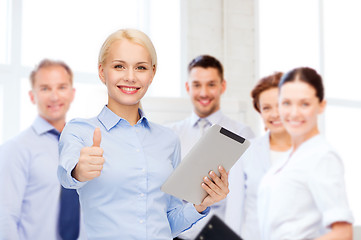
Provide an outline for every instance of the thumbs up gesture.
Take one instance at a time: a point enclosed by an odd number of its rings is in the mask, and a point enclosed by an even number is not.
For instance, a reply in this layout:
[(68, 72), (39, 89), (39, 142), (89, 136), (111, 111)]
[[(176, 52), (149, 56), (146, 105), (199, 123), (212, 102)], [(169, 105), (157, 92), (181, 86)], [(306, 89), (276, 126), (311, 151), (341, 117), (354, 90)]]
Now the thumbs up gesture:
[(103, 150), (100, 146), (101, 140), (101, 132), (99, 128), (95, 128), (93, 136), (93, 145), (90, 147), (85, 147), (81, 149), (79, 160), (72, 172), (72, 176), (76, 179), (81, 182), (88, 181), (100, 176), (101, 172), (103, 168), (104, 161), (103, 154)]

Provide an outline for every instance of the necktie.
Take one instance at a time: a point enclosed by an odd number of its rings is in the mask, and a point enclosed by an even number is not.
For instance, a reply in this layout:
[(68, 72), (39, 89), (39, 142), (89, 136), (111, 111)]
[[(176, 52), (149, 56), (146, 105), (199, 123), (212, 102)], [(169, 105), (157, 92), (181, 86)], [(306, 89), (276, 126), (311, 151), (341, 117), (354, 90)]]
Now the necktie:
[[(80, 214), (80, 209), (79, 198), (76, 190), (72, 189), (67, 189), (61, 186), (60, 201), (60, 209), (58, 223), (59, 234), (62, 240), (75, 240), (79, 237)], [(55, 135), (59, 138), (61, 134), (54, 129), (48, 132)]]
[(201, 118), (198, 120), (198, 124), (197, 124), (200, 130), (200, 135), (203, 136), (203, 135), (210, 125), (210, 122), (208, 120), (204, 118)]

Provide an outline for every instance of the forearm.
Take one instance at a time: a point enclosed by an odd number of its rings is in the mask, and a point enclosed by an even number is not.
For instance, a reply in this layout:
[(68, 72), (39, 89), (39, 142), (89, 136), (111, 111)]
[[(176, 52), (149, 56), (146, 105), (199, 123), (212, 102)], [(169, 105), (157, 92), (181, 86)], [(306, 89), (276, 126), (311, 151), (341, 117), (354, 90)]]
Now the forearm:
[(333, 224), (332, 224), (330, 232), (314, 240), (351, 240), (353, 239), (352, 224), (345, 222), (337, 222)]

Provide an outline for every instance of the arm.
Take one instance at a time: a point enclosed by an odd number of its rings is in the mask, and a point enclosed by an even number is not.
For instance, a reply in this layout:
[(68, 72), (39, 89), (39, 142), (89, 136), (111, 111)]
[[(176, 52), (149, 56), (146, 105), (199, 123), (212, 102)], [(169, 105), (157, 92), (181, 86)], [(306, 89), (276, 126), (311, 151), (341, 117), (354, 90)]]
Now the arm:
[(330, 227), (331, 231), (323, 236), (320, 237), (319, 240), (334, 239), (352, 239), (352, 227), (353, 217), (348, 205), (345, 188), (343, 165), (341, 160), (335, 153), (329, 152), (317, 162), (314, 170), (312, 171), (309, 185), (317, 206), (322, 214), (323, 224), (326, 227)]
[[(188, 229), (197, 222), (208, 214), (210, 209), (209, 208), (205, 211), (203, 213), (199, 213), (191, 203), (187, 203), (173, 196), (169, 196), (169, 205), (167, 211), (167, 216), (171, 229), (173, 237), (177, 236), (182, 232)], [(173, 168), (176, 168), (180, 162), (180, 144), (179, 139), (175, 144), (174, 152), (172, 158)]]
[(93, 145), (90, 147), (85, 147), (81, 149), (80, 154), (79, 160), (75, 167), (71, 173), (72, 177), (81, 182), (89, 181), (100, 175), (103, 168), (104, 161), (103, 154), (103, 150), (100, 146), (101, 140), (101, 133), (99, 128), (95, 128), (93, 136)]
[(336, 222), (331, 225), (331, 231), (328, 233), (314, 240), (351, 240), (353, 239), (352, 224), (345, 222)]
[(100, 146), (101, 136), (99, 128), (96, 128), (93, 135), (93, 145), (90, 147), (83, 147), (87, 144), (77, 135), (83, 134), (88, 131), (95, 128), (94, 127), (89, 128), (84, 126), (80, 128), (78, 125), (69, 123), (64, 129), (61, 136), (59, 144), (60, 156), (60, 160), (58, 170), (58, 177), (61, 184), (66, 188), (72, 188), (77, 189), (83, 186), (88, 181), (100, 175), (104, 163), (103, 150)]
[(27, 157), (28, 158), (32, 156), (26, 154), (24, 149), (18, 149), (15, 142), (10, 142), (1, 147), (0, 154), (0, 239), (19, 239), (18, 231), (17, 227), (21, 217), (21, 213), (23, 197), (25, 193), (27, 183), (28, 165)]

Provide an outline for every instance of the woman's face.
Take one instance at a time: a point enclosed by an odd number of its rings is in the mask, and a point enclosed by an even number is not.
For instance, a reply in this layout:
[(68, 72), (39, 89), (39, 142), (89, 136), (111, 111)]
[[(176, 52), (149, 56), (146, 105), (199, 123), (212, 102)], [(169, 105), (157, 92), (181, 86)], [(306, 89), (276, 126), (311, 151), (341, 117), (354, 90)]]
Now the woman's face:
[(259, 96), (259, 103), (260, 113), (264, 123), (265, 127), (272, 133), (281, 133), (286, 131), (281, 121), (278, 108), (278, 97), (279, 91), (277, 87), (276, 87), (263, 91)]
[(320, 102), (316, 95), (316, 91), (310, 84), (297, 80), (292, 82), (288, 82), (283, 85), (280, 90), (279, 104), (279, 110), (282, 121), (287, 131), (288, 131), (292, 138), (296, 138), (300, 137), (306, 140), (319, 133), (318, 132), (317, 121), (318, 115), (322, 113), (325, 107), (325, 101)]
[(120, 106), (139, 106), (139, 102), (145, 94), (153, 79), (155, 73), (155, 69), (152, 65), (151, 58), (146, 48), (138, 44), (131, 42), (125, 39), (116, 41), (112, 44), (109, 50), (109, 53), (104, 64), (99, 65), (99, 75), (103, 83), (107, 86), (108, 92), (108, 107), (113, 110)]

